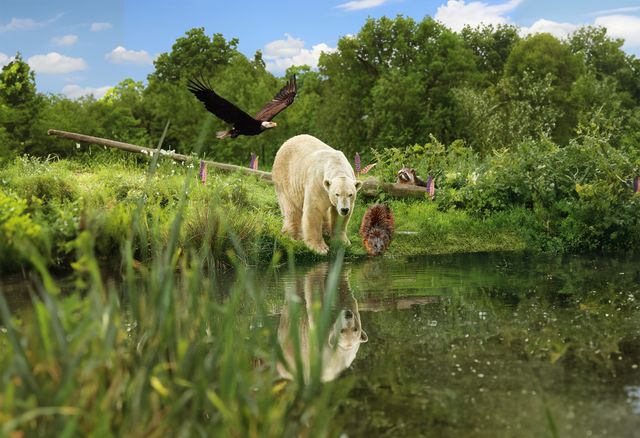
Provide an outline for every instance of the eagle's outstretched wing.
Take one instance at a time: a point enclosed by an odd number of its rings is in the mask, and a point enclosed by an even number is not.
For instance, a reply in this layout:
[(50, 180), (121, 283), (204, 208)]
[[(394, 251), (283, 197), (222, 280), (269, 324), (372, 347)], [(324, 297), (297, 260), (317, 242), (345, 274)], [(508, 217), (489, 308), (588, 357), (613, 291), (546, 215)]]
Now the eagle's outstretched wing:
[(269, 121), (293, 102), (297, 92), (296, 76), (294, 75), (286, 85), (276, 94), (272, 100), (268, 103), (256, 114), (255, 119), (262, 121)]
[(251, 116), (234, 105), (213, 91), (212, 87), (202, 79), (196, 80), (191, 79), (188, 84), (188, 88), (205, 106), (207, 110), (226, 122), (233, 125), (242, 125), (248, 123), (256, 122)]

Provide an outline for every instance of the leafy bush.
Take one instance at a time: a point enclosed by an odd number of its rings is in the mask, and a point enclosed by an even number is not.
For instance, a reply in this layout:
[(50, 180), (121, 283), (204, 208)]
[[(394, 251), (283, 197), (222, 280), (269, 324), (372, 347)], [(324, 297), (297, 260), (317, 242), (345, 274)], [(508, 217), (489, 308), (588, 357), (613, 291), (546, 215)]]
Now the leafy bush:
[(24, 259), (20, 251), (21, 247), (27, 245), (37, 247), (44, 249), (46, 246), (42, 228), (33, 218), (29, 210), (27, 201), (0, 188), (0, 271), (13, 268)]

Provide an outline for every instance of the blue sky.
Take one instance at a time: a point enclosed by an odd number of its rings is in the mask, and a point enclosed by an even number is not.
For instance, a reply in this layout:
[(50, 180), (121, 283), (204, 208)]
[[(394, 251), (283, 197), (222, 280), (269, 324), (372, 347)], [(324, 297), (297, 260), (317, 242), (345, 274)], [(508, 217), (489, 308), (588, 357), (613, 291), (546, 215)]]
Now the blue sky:
[(316, 64), (320, 53), (335, 48), (340, 37), (358, 32), (367, 17), (395, 16), (399, 14), (420, 20), (429, 14), (456, 31), (466, 24), (493, 23), (507, 23), (519, 26), (523, 35), (535, 32), (550, 32), (560, 37), (585, 24), (606, 25), (610, 35), (626, 39), (625, 50), (638, 56), (640, 52), (640, 5), (637, 1), (617, 0), (602, 1), (500, 0), (467, 1), (463, 0), (323, 0), (311, 1), (273, 0), (269, 1), (137, 0), (0, 0), (0, 65), (5, 65), (18, 50), (35, 71), (38, 91), (77, 97), (90, 92), (100, 98), (108, 88), (128, 77), (143, 81), (153, 69), (153, 59), (160, 53), (170, 51), (173, 42), (190, 28), (204, 27), (207, 34), (222, 33), (226, 39), (239, 38), (239, 50), (250, 57), (258, 50), (262, 50), (269, 70), (279, 76), (291, 64)]

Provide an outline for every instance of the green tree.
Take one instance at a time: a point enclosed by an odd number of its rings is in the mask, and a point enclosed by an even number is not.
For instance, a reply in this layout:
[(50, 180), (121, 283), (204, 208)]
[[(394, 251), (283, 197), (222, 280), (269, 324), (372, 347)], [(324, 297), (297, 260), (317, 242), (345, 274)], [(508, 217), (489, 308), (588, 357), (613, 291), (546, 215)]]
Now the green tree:
[(102, 99), (98, 100), (92, 108), (95, 113), (95, 117), (100, 120), (100, 124), (108, 128), (110, 134), (110, 138), (118, 139), (123, 141), (142, 144), (147, 144), (151, 143), (146, 131), (145, 124), (141, 121), (144, 114), (142, 107), (142, 102), (144, 87), (141, 81), (137, 82), (129, 78), (122, 81), (117, 85), (109, 90)]
[(465, 26), (460, 33), (466, 47), (473, 51), (476, 57), (476, 62), (479, 71), (483, 73), (490, 84), (496, 84), (503, 75), (504, 66), (513, 47), (520, 40), (517, 27), (509, 25), (485, 25), (474, 28), (469, 26)]
[(568, 45), (561, 42), (550, 34), (543, 33), (530, 36), (515, 44), (506, 62), (504, 72), (506, 98), (512, 100), (529, 101), (534, 109), (538, 108), (541, 102), (531, 101), (531, 97), (540, 97), (539, 93), (531, 93), (527, 87), (531, 84), (537, 86), (549, 81), (551, 87), (543, 100), (549, 101), (541, 104), (552, 106), (558, 111), (552, 134), (554, 139), (562, 144), (566, 144), (574, 131), (577, 118), (575, 105), (571, 98), (571, 88), (581, 72), (581, 66), (579, 58), (572, 53)]
[(410, 143), (425, 143), (431, 134), (448, 141), (456, 138), (459, 132), (458, 115), (454, 112), (452, 89), (456, 86), (479, 83), (481, 79), (476, 67), (473, 52), (465, 47), (460, 36), (429, 17), (418, 23), (410, 18), (400, 16), (393, 18), (369, 19), (357, 35), (343, 38), (339, 41), (337, 52), (322, 55), (319, 63), (320, 73), (326, 80), (323, 96), (324, 104), (319, 113), (319, 123), (329, 141), (352, 153), (369, 149)]
[(227, 65), (234, 56), (238, 54), (237, 49), (238, 41), (237, 37), (227, 41), (221, 34), (217, 33), (210, 37), (205, 34), (204, 28), (194, 28), (187, 31), (185, 36), (178, 38), (172, 47), (171, 53), (161, 53), (154, 62), (155, 70), (149, 77), (150, 82), (157, 80), (167, 82), (174, 82), (203, 75), (208, 77), (214, 75)]
[(29, 148), (32, 143), (31, 135), (33, 123), (42, 107), (42, 97), (36, 92), (35, 75), (27, 63), (23, 61), (19, 51), (13, 60), (2, 68), (0, 75), (0, 102), (4, 134), (0, 134), (4, 139), (6, 151), (21, 152)]
[[(215, 138), (216, 131), (226, 130), (228, 125), (207, 111), (202, 103), (189, 92), (184, 82), (151, 81), (143, 93), (143, 117), (151, 138), (159, 138), (168, 119), (171, 123), (165, 144), (169, 147), (184, 153), (190, 153), (198, 150), (199, 141), (203, 141), (200, 151), (215, 160), (242, 163), (247, 162), (251, 151), (272, 157), (284, 139), (283, 135), (285, 130), (280, 127), (256, 137), (241, 136), (235, 139), (219, 140)], [(237, 53), (226, 65), (213, 73), (203, 75), (217, 93), (251, 115), (256, 114), (262, 106), (271, 100), (279, 88), (284, 85), (284, 80), (279, 81), (266, 71), (263, 64), (257, 60), (250, 61), (244, 55)], [(282, 121), (282, 114), (275, 121)]]
[(619, 90), (629, 92), (629, 97), (636, 100), (640, 99), (640, 74), (638, 61), (635, 56), (626, 54), (622, 48), (625, 40), (608, 37), (606, 28), (589, 26), (584, 26), (575, 31), (569, 39), (570, 50), (581, 58), (585, 69), (594, 74), (597, 80), (603, 80), (609, 77), (615, 78), (618, 83)]
[(324, 83), (322, 78), (318, 72), (312, 70), (310, 66), (305, 65), (303, 66), (293, 66), (288, 68), (285, 74), (285, 78), (291, 78), (294, 74), (297, 79), (297, 84), (298, 92), (294, 103), (278, 116), (278, 134), (282, 134), (286, 138), (301, 134), (308, 134), (313, 135), (319, 138), (325, 138), (323, 132), (318, 123), (318, 113), (323, 103), (323, 89)]
[(624, 143), (637, 145), (640, 140), (640, 107), (640, 60), (622, 51), (623, 39), (608, 38), (606, 28), (586, 26), (573, 33), (569, 41), (571, 50), (582, 60), (584, 73), (576, 82), (571, 94), (578, 106), (578, 122), (582, 125), (597, 124), (600, 131), (609, 133), (612, 144), (620, 145)]

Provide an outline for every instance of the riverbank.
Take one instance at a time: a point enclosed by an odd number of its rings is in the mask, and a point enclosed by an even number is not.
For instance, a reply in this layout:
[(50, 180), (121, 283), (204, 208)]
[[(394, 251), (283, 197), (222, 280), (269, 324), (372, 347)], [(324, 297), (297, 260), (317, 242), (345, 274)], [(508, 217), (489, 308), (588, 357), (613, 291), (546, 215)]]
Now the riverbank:
[[(179, 237), (179, 247), (200, 248), (206, 241), (219, 261), (227, 262), (232, 253), (239, 256), (248, 264), (270, 263), (275, 253), (292, 252), (298, 261), (320, 259), (302, 244), (280, 235), (281, 218), (273, 186), (247, 175), (219, 173), (210, 170), (205, 183), (200, 181), (196, 162), (183, 164), (161, 159), (150, 174), (148, 160), (119, 153), (104, 152), (94, 156), (79, 160), (46, 160), (22, 157), (0, 170), (1, 205), (0, 228), (3, 238), (0, 265), (3, 271), (16, 270), (24, 259), (20, 248), (26, 246), (38, 248), (50, 266), (64, 268), (74, 261), (74, 243), (80, 231), (87, 229), (95, 236), (96, 253), (99, 258), (118, 258), (123, 242), (130, 236), (136, 214), (141, 218), (140, 226), (149, 233), (152, 228), (158, 228), (161, 236), (167, 236), (181, 201), (185, 202)], [(395, 214), (397, 232), (387, 254), (393, 256), (471, 252), (535, 250), (519, 223), (527, 215), (523, 210), (497, 214), (486, 218), (475, 218), (462, 211), (452, 210), (444, 212), (425, 196), (423, 200), (387, 200)], [(347, 259), (367, 256), (357, 229), (367, 206), (377, 200), (360, 197), (347, 233), (353, 245), (346, 251)]]

